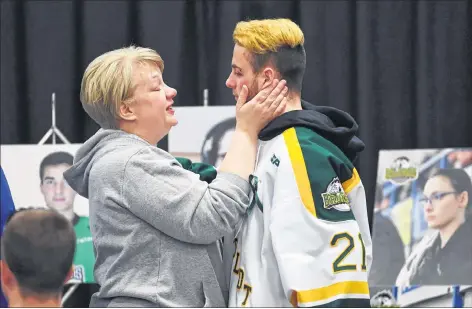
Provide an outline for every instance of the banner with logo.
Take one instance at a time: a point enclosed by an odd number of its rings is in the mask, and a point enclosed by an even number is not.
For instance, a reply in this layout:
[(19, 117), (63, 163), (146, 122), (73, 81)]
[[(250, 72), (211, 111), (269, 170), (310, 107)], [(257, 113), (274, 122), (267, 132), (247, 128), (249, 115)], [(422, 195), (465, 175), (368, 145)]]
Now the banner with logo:
[(472, 148), (448, 149), (385, 150), (379, 152), (376, 195), (375, 199), (373, 223), (373, 263), (369, 279), (370, 286), (376, 287), (440, 285), (448, 286), (455, 285), (472, 285), (472, 218)]
[(211, 107), (175, 107), (175, 114), (179, 122), (170, 132), (168, 136), (168, 151), (176, 157), (184, 157), (196, 162), (200, 162), (218, 166), (226, 153), (234, 131), (236, 122), (235, 117), (235, 106), (213, 106)]
[(88, 200), (77, 194), (67, 183), (63, 178), (63, 172), (72, 165), (73, 157), (81, 144), (57, 144), (55, 145), (1, 145), (1, 164), (4, 171), (7, 176), (13, 199), (16, 208), (51, 208), (66, 216), (73, 224), (77, 240), (74, 261), (74, 273), (70, 283), (94, 283), (93, 269), (95, 261), (93, 246), (88, 217), (89, 213)]

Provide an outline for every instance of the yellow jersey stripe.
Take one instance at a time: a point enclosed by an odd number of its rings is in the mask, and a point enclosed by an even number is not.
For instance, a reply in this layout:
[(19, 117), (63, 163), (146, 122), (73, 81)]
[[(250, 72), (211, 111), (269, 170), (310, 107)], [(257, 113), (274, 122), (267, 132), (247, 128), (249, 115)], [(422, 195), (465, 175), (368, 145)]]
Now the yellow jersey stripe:
[(342, 186), (346, 194), (347, 194), (355, 188), (360, 182), (360, 177), (356, 169), (357, 168), (353, 168), (352, 173), (352, 177), (342, 183)]
[(311, 290), (299, 291), (297, 293), (297, 297), (298, 303), (307, 303), (319, 301), (327, 300), (337, 295), (344, 294), (355, 294), (359, 295), (360, 294), (369, 295), (369, 289), (367, 281), (346, 281), (336, 283), (329, 286)]
[(295, 128), (290, 128), (283, 133), (283, 135), (288, 151), (294, 173), (301, 198), (304, 205), (307, 210), (316, 218), (316, 212), (314, 200), (304, 158), (296, 133)]

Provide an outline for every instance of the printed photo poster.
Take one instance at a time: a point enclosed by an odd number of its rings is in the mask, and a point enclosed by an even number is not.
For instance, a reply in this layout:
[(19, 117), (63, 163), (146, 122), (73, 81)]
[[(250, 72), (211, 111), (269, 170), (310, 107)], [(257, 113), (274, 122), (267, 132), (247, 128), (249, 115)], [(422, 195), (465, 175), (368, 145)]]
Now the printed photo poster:
[(432, 285), (472, 285), (472, 187), (471, 183), (472, 173), (472, 148), (444, 149), (384, 150), (379, 152), (377, 180), (373, 222), (373, 262), (368, 283), (373, 287), (388, 287), (397, 286), (402, 287)]
[(72, 165), (74, 155), (82, 144), (58, 144), (56, 145), (1, 145), (1, 164), (8, 181), (11, 191), (13, 200), (16, 208), (48, 208), (56, 210), (68, 218), (73, 224), (77, 240), (74, 261), (74, 273), (70, 283), (94, 283), (93, 271), (95, 260), (92, 239), (89, 224), (89, 211), (88, 200), (79, 195), (69, 186), (63, 177), (63, 172)]
[(235, 106), (213, 106), (211, 107), (175, 107), (175, 115), (179, 122), (170, 132), (168, 136), (168, 149), (171, 154), (176, 157), (183, 157), (191, 160), (196, 163), (205, 163), (218, 167), (225, 155), (228, 148), (236, 125), (235, 114)]
[(462, 301), (472, 294), (472, 286), (452, 286), (444, 285), (440, 286), (430, 285), (424, 285), (422, 286), (414, 286), (396, 289), (392, 288), (387, 288), (371, 293), (371, 307), (398, 307), (421, 308), (451, 308), (464, 307), (465, 303)]

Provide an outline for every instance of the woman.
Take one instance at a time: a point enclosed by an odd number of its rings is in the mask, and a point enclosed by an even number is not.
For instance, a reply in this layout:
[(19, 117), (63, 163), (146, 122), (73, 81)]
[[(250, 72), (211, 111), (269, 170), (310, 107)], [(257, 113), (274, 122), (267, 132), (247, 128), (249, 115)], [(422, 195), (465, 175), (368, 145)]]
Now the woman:
[(429, 178), (424, 187), (423, 196), (419, 201), (423, 206), (425, 217), (429, 227), (435, 231), (425, 235), (415, 248), (402, 269), (397, 279), (397, 286), (422, 285), (472, 285), (472, 222), (470, 218), (472, 193), (471, 178), (461, 169), (440, 169)]

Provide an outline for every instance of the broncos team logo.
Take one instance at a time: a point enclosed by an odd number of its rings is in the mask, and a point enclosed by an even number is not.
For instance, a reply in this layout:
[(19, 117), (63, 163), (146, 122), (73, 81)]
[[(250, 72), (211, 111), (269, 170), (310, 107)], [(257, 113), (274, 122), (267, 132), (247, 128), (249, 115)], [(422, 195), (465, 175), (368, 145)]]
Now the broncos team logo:
[(348, 197), (346, 194), (338, 177), (334, 177), (327, 187), (326, 192), (321, 194), (323, 203), (325, 209), (329, 209), (333, 208), (339, 211), (350, 211), (350, 205), (349, 207), (350, 202)]
[(374, 295), (371, 300), (371, 306), (374, 307), (397, 307), (397, 304), (395, 298), (390, 290), (383, 290)]
[(410, 160), (406, 157), (402, 156), (394, 160), (390, 167), (386, 169), (385, 175), (385, 179), (393, 182), (397, 184), (401, 184), (417, 178), (418, 174), (417, 168), (411, 164)]
[(73, 265), (73, 273), (72, 277), (69, 281), (68, 284), (75, 283), (81, 283), (85, 282), (85, 269), (83, 265)]

